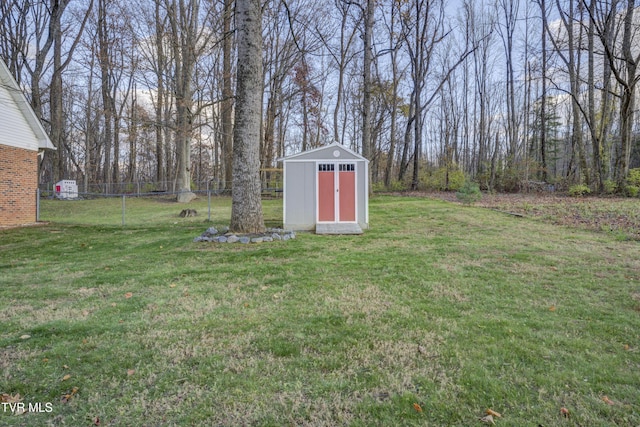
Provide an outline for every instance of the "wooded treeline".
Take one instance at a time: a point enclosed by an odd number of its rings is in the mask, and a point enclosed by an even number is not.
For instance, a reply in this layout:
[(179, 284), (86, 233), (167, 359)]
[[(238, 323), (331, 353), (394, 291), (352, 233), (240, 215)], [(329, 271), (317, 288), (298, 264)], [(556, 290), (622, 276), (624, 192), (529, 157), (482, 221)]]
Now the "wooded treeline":
[[(630, 169), (640, 167), (640, 122), (637, 111), (640, 52), (640, 13), (633, 0), (463, 0), (449, 4), (443, 0), (268, 0), (262, 2), (262, 122), (260, 132), (260, 166), (265, 169), (277, 167), (277, 157), (337, 141), (369, 158), (374, 188), (455, 188), (466, 176), (486, 189), (517, 192), (535, 182), (563, 187), (584, 183), (596, 191), (625, 191)], [(235, 5), (233, 0), (1, 0), (0, 5), (0, 54), (22, 87), (59, 150), (47, 154), (42, 165), (42, 183), (75, 178), (83, 189), (100, 183), (107, 192), (121, 183), (158, 182), (168, 191), (213, 182), (231, 189), (236, 63)]]

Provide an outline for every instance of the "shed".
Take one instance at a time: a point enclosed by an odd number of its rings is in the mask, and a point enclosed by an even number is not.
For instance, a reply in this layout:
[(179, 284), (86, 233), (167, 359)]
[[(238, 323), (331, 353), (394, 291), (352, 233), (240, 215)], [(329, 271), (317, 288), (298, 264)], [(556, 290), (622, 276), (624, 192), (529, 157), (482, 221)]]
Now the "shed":
[(43, 154), (45, 149), (55, 149), (36, 115), (13, 77), (4, 62), (0, 58), (0, 226), (20, 225), (35, 222), (37, 218), (38, 160), (39, 154)]
[(369, 227), (368, 198), (368, 160), (360, 155), (338, 143), (306, 151), (280, 159), (283, 164), (283, 221), (285, 229), (298, 230), (314, 230), (318, 234), (360, 234)]

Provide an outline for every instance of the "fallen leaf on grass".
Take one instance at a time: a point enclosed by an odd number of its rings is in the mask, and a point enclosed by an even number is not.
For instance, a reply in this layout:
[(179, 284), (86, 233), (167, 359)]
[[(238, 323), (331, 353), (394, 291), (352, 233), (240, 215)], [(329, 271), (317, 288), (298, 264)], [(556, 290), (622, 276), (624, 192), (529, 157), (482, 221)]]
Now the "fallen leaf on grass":
[(127, 375), (130, 376), (131, 376), (135, 374), (135, 370), (133, 369), (128, 369), (127, 371)]
[(93, 420), (93, 425), (96, 426), (100, 426), (100, 421), (99, 417), (95, 417)]
[(560, 410), (561, 415), (566, 418), (568, 418), (570, 415), (570, 413), (568, 409), (564, 407), (563, 406)]
[(133, 296), (132, 292), (126, 292), (128, 293), (124, 293), (126, 294), (124, 295), (126, 299), (128, 299), (132, 297)]
[(20, 336), (20, 339), (25, 340), (30, 338), (31, 336), (27, 334), (23, 334), (25, 335)]
[(605, 395), (605, 396), (602, 397), (602, 399), (606, 404), (611, 405), (615, 405), (615, 402), (613, 401)]
[(495, 417), (499, 418), (503, 416), (499, 413), (489, 408), (484, 412), (488, 415), (492, 415), (490, 416)]
[(61, 400), (63, 404), (64, 403), (68, 403), (74, 395), (78, 392), (79, 388), (74, 386), (71, 392), (64, 395)]
[(172, 283), (168, 286), (171, 288), (175, 288), (177, 285), (174, 283)]
[(495, 423), (492, 415), (487, 415), (478, 419), (480, 420), (480, 421), (488, 424), (495, 425)]
[(63, 376), (62, 381), (66, 381), (70, 379), (71, 377), (71, 375), (69, 374), (67, 374)]
[(0, 395), (0, 402), (7, 403), (14, 403), (21, 402), (22, 398), (19, 393), (16, 394), (12, 396), (12, 395), (6, 393), (2, 393), (2, 395)]
[(550, 305), (549, 311), (553, 312), (556, 311), (556, 307), (557, 306), (553, 305), (551, 307)]
[(422, 407), (417, 403), (413, 403), (413, 406), (414, 410), (420, 413), (424, 412), (423, 411)]

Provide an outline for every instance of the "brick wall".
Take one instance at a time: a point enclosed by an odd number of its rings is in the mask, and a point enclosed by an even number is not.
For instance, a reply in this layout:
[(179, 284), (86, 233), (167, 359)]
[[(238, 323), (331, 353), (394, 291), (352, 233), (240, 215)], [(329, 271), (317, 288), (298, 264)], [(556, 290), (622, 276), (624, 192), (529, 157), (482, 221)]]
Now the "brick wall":
[(38, 177), (37, 152), (28, 150), (0, 145), (0, 226), (32, 223), (36, 221), (36, 193)]

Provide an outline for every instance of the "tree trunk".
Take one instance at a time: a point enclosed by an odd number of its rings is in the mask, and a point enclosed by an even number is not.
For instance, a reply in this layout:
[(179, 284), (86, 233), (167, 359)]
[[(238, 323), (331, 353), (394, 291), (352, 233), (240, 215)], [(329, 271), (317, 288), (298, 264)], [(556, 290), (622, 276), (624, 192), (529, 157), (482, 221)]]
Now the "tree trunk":
[(367, 0), (366, 3), (364, 25), (364, 48), (363, 71), (363, 76), (362, 129), (362, 156), (369, 160), (372, 160), (371, 133), (371, 68), (373, 56), (372, 49), (372, 34), (374, 22), (374, 14), (375, 0)]
[(155, 35), (156, 63), (156, 77), (157, 91), (155, 107), (155, 123), (154, 127), (155, 135), (155, 148), (156, 180), (161, 186), (160, 190), (167, 190), (165, 182), (167, 179), (166, 172), (167, 170), (164, 162), (165, 156), (164, 152), (163, 123), (165, 88), (164, 74), (166, 70), (166, 61), (164, 49), (164, 25), (165, 21), (161, 18), (160, 11), (160, 0), (156, 0), (155, 9)]
[(233, 150), (233, 170), (231, 230), (235, 232), (248, 233), (265, 231), (261, 201), (261, 185), (259, 173), (260, 137), (262, 86), (262, 53), (261, 4), (260, 0), (236, 0), (236, 18), (238, 49), (236, 102)]
[(232, 172), (233, 152), (233, 100), (232, 77), (232, 55), (233, 35), (231, 31), (231, 27), (234, 0), (224, 0), (223, 23), (223, 90), (222, 113), (222, 145), (224, 172), (225, 189), (230, 188), (233, 176)]

